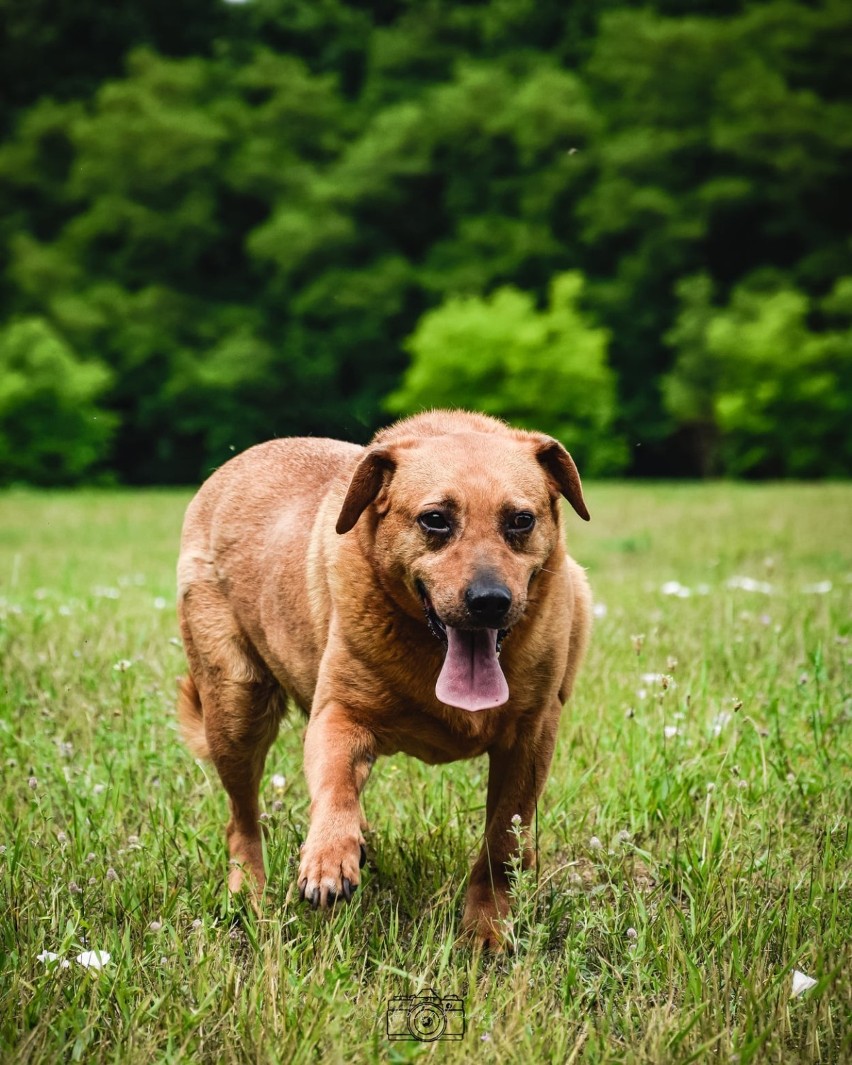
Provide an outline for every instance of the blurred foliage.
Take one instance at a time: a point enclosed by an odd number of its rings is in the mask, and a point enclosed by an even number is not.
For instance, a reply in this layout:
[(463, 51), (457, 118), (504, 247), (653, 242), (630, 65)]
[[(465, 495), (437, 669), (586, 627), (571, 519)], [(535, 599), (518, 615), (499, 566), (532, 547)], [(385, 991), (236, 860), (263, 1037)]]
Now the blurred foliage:
[(813, 331), (808, 322), (815, 312), (804, 295), (770, 277), (737, 287), (728, 306), (719, 309), (712, 304), (712, 282), (701, 274), (680, 284), (681, 312), (667, 338), (678, 353), (673, 369), (662, 381), (667, 408), (682, 424), (691, 426), (701, 471), (768, 476), (841, 476), (852, 468), (852, 435), (849, 430), (852, 389), (852, 306), (847, 302), (852, 291), (852, 277), (841, 279), (824, 304), (841, 328)]
[(555, 277), (551, 288), (550, 305), (539, 313), (531, 296), (507, 285), (488, 297), (451, 297), (438, 308), (425, 314), (407, 344), (414, 358), (399, 390), (388, 397), (387, 408), (397, 414), (409, 414), (430, 405), (474, 408), (550, 434), (564, 442), (585, 472), (594, 475), (624, 468), (625, 448), (612, 429), (615, 418), (615, 380), (606, 360), (609, 337), (604, 329), (592, 327), (577, 308), (583, 280), (577, 272)]
[(38, 318), (15, 321), (0, 332), (0, 465), (8, 478), (42, 485), (72, 483), (85, 474), (105, 453), (115, 421), (114, 415), (98, 410), (97, 401), (109, 382), (110, 374), (100, 363), (80, 360), (49, 324)]
[[(27, 322), (33, 345), (56, 344), (67, 374), (106, 367), (105, 387), (89, 390), (80, 410), (97, 405), (102, 436), (86, 436), (85, 419), (66, 425), (67, 451), (87, 461), (33, 459), (38, 476), (0, 456), (0, 479), (63, 480), (110, 471), (130, 482), (194, 482), (237, 450), (273, 435), (321, 434), (364, 441), (392, 409), (455, 401), (562, 434), (587, 469), (638, 474), (837, 475), (850, 473), (850, 296), (852, 212), (852, 9), (842, 0), (642, 4), (513, 0), (412, 2), (131, 0), (109, 11), (93, 4), (10, 0), (0, 58), (0, 314), (7, 336)], [(1, 418), (20, 426), (23, 398)]]

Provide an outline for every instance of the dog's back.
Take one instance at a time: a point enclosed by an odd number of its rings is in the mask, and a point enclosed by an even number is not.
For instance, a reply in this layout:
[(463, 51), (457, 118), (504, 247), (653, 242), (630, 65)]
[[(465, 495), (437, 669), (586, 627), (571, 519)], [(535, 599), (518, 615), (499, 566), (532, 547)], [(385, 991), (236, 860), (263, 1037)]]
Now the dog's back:
[[(295, 438), (271, 441), (249, 449), (222, 466), (202, 486), (186, 511), (178, 568), (179, 616), (192, 667), (195, 657), (204, 668), (191, 673), (214, 673), (231, 682), (261, 682), (268, 672), (306, 710), (310, 705), (321, 648), (321, 634), (305, 620), (322, 615), (323, 590), (311, 580), (311, 560), (321, 546), (315, 530), (329, 486), (339, 483), (340, 493), (344, 492), (351, 470), (363, 449), (355, 445), (326, 439)], [(195, 697), (184, 692), (182, 703), (186, 707)], [(269, 601), (269, 589), (275, 588), (274, 602)], [(193, 715), (183, 712), (182, 719), (192, 721)]]

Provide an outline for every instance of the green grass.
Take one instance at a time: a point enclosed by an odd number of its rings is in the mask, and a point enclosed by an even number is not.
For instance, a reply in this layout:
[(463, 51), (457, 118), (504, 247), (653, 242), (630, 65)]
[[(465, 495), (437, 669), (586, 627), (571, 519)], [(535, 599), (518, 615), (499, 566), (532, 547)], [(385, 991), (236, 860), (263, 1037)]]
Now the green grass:
[[(300, 762), (301, 721), (286, 722), (269, 759), (263, 792), (268, 818), (269, 899), (261, 920), (226, 896), (225, 796), (211, 769), (196, 764), (179, 743), (174, 718), (174, 680), (184, 669), (174, 621), (174, 562), (186, 493), (6, 494), (0, 498), (0, 847), (0, 1058), (5, 1061), (363, 1062), (367, 1061), (792, 1062), (852, 1060), (852, 844), (849, 837), (852, 710), (849, 688), (852, 488), (848, 486), (624, 486), (590, 485), (591, 526), (569, 520), (571, 551), (588, 569), (602, 615), (574, 699), (563, 718), (556, 759), (539, 812), (540, 873), (518, 880), (512, 955), (483, 957), (456, 941), (465, 878), (482, 832), (486, 766), (480, 761), (432, 769), (402, 756), (378, 763), (364, 798), (372, 829), (365, 879), (353, 905), (329, 918), (301, 908), (291, 889), (299, 842), (305, 835), (307, 804)], [(385, 1033), (386, 1002), (427, 988), (464, 997), (468, 1031), (462, 1042), (388, 1042)], [(100, 974), (72, 960), (84, 949), (108, 950), (112, 960)], [(801, 997), (789, 997), (794, 967), (819, 981)], [(772, 593), (727, 587), (733, 576), (771, 583)], [(71, 960), (70, 968), (48, 968), (36, 958), (45, 949)], [(668, 580), (693, 589), (689, 597), (662, 594)]]

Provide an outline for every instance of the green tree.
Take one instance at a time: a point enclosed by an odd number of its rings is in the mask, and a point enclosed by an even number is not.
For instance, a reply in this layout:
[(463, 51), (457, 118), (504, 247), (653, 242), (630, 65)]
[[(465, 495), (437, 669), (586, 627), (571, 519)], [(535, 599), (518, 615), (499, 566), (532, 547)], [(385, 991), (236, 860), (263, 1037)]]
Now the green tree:
[(642, 441), (639, 468), (649, 472), (671, 469), (682, 449), (672, 447), (672, 424), (656, 383), (670, 367), (664, 338), (677, 310), (670, 297), (678, 280), (704, 270), (725, 293), (757, 270), (770, 265), (788, 273), (791, 285), (812, 296), (824, 295), (848, 265), (848, 234), (852, 225), (852, 203), (847, 188), (852, 159), (852, 99), (848, 44), (852, 27), (852, 9), (838, 0), (812, 4), (770, 0), (718, 18), (718, 5), (691, 5), (687, 18), (624, 7), (604, 13), (583, 80), (601, 122), (587, 154), (595, 179), (576, 201), (574, 214), (585, 249), (582, 264), (589, 281), (589, 303), (613, 334), (611, 359), (619, 379), (622, 416), (630, 437)]
[(715, 406), (720, 383), (720, 367), (708, 349), (708, 329), (715, 312), (712, 302), (713, 286), (711, 278), (704, 273), (681, 280), (676, 289), (681, 307), (675, 323), (666, 335), (666, 342), (677, 352), (673, 369), (661, 378), (661, 390), (665, 408), (682, 431), (694, 456), (698, 472), (705, 477), (718, 473), (718, 447), (719, 429)]
[(577, 272), (557, 276), (551, 285), (549, 306), (539, 312), (531, 296), (512, 287), (503, 287), (488, 297), (452, 297), (422, 318), (406, 345), (413, 358), (399, 389), (388, 398), (387, 407), (394, 414), (410, 413), (430, 407), (457, 406), (483, 411), (519, 425), (547, 432), (561, 440), (572, 452), (582, 470), (590, 474), (610, 473), (622, 469), (626, 460), (625, 445), (612, 430), (615, 413), (614, 377), (607, 364), (608, 331), (593, 325), (578, 307), (583, 281)]
[[(607, 351), (618, 391), (612, 433), (631, 442), (630, 473), (686, 474), (736, 466), (719, 437), (714, 363), (704, 359), (702, 312), (715, 317), (750, 277), (771, 267), (779, 288), (799, 293), (807, 303), (810, 334), (844, 335), (824, 301), (848, 268), (852, 204), (846, 188), (852, 167), (852, 8), (841, 0), (696, 3), (544, 0), (389, 2), (255, 0), (238, 6), (204, 0), (134, 0), (103, 16), (61, 0), (53, 18), (43, 18), (45, 4), (12, 0), (4, 71), (16, 82), (0, 107), (9, 135), (0, 146), (0, 322), (40, 317), (72, 348), (108, 365), (113, 379), (101, 402), (120, 420), (108, 460), (126, 481), (194, 481), (238, 448), (272, 434), (314, 433), (366, 440), (383, 417), (382, 397), (395, 390), (407, 364), (402, 346), (423, 314), (460, 296), (486, 301), (508, 285), (543, 306), (554, 276), (577, 270), (584, 278), (583, 306), (610, 336)], [(717, 297), (694, 295), (692, 326), (673, 295), (682, 280), (705, 274)]]
[(757, 278), (735, 290), (729, 304), (721, 308), (711, 305), (712, 289), (706, 277), (697, 277), (680, 286), (682, 311), (667, 338), (678, 353), (673, 369), (663, 383), (668, 409), (682, 425), (700, 430), (709, 453), (705, 462), (709, 471), (751, 476), (848, 476), (852, 470), (852, 424), (849, 417), (849, 399), (852, 394), (852, 278), (842, 279), (822, 307), (839, 328), (814, 331), (809, 323), (815, 309), (804, 294), (772, 279)]
[(49, 324), (36, 317), (13, 322), (0, 331), (0, 484), (19, 480), (42, 485), (72, 484), (88, 473), (106, 454), (115, 419), (113, 415), (100, 408), (98, 402), (109, 384), (110, 376), (105, 367), (94, 361), (82, 361)]

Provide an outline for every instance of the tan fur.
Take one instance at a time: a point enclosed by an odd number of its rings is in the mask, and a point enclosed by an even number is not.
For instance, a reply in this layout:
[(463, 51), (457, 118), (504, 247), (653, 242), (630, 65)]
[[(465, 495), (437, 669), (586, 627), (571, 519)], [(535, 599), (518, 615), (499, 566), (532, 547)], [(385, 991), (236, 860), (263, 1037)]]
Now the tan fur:
[[(260, 444), (227, 463), (204, 484), (187, 510), (178, 569), (179, 615), (191, 676), (182, 682), (178, 713), (190, 750), (212, 758), (230, 798), (230, 887), (237, 891), (247, 872), (259, 890), (265, 881), (259, 829), (258, 791), (263, 765), (288, 698), (306, 713), (305, 771), (311, 802), (310, 825), (297, 878), (303, 895), (325, 908), (359, 884), (364, 822), (359, 797), (376, 757), (402, 751), (433, 764), (489, 754), (484, 845), (471, 874), (462, 926), (481, 941), (497, 945), (508, 906), (508, 866), (513, 850), (512, 816), (520, 813), (526, 865), (534, 859), (528, 830), (549, 769), (561, 709), (570, 694), (591, 626), (590, 592), (583, 572), (565, 553), (559, 496), (564, 494), (581, 517), (588, 518), (576, 469), (561, 445), (541, 434), (523, 432), (481, 415), (435, 410), (382, 430), (367, 449), (331, 440), (289, 439)], [(441, 621), (458, 628), (472, 627), (464, 593), (478, 574), (496, 574), (513, 597), (500, 661), (511, 691), (508, 703), (474, 713), (442, 704), (434, 693), (445, 650), (427, 626), (419, 586), (424, 586)], [(417, 516), (438, 505), (451, 508), (455, 533), (439, 550), (422, 531)], [(521, 541), (506, 534), (506, 514), (534, 512), (537, 524)]]
[(187, 746), (196, 758), (207, 759), (211, 756), (206, 737), (200, 697), (195, 684), (191, 676), (179, 678), (178, 714), (182, 735)]

